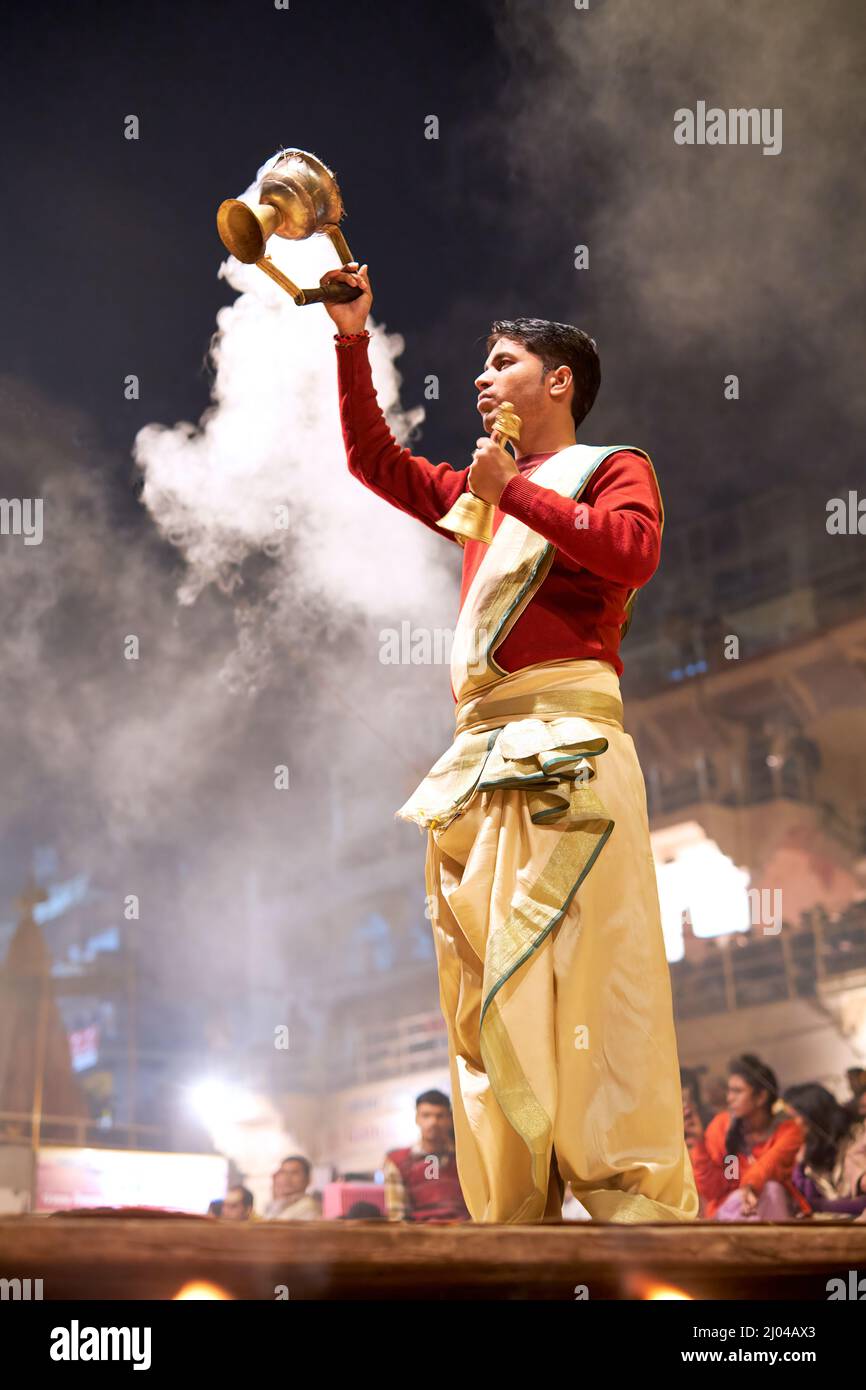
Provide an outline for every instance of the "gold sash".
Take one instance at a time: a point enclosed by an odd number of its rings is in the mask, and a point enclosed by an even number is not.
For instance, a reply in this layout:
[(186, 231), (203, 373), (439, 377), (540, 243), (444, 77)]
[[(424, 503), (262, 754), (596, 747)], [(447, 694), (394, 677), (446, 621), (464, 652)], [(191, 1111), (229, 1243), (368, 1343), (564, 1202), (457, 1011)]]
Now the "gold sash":
[[(493, 655), (539, 588), (554, 561), (555, 546), (518, 519), (505, 514), (474, 577), (460, 612), (452, 646), (451, 675), (454, 696), (459, 700), (470, 690), (479, 690), (507, 674), (495, 660)], [(626, 448), (645, 457), (657, 489), (662, 527), (664, 516), (660, 490), (651, 460), (643, 451), (625, 445), (607, 446), (572, 445), (551, 456), (532, 473), (533, 482), (576, 500), (602, 462), (612, 454)], [(631, 590), (625, 603), (626, 617), (620, 634), (627, 632), (637, 590)]]
[[(623, 712), (616, 673), (609, 663), (567, 660), (529, 666), (491, 684), (485, 692), (470, 692), (457, 706), (457, 734), (450, 746), (395, 816), (433, 830), (444, 828), (467, 807), (477, 792), (522, 786), (527, 791), (532, 819), (535, 824), (555, 822), (574, 827), (587, 821), (606, 822), (609, 818), (590, 784), (595, 776), (594, 760), (608, 749), (608, 741), (596, 726), (608, 724), (621, 731)], [(609, 681), (610, 690), (596, 689)]]

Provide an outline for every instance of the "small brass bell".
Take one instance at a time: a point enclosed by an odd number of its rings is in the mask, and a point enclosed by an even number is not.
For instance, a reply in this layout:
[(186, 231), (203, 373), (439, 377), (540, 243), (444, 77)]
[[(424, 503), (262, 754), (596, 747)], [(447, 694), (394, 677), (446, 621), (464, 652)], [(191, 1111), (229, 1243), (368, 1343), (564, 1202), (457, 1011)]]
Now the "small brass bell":
[[(467, 539), (489, 544), (493, 537), (494, 506), (467, 490), (461, 495), (450, 509), (436, 524), (442, 528), (454, 532), (459, 543), (463, 546)], [(506, 401), (497, 409), (491, 438), (505, 449), (510, 443), (516, 458), (516, 446), (519, 440), (522, 421), (516, 414), (512, 403)]]

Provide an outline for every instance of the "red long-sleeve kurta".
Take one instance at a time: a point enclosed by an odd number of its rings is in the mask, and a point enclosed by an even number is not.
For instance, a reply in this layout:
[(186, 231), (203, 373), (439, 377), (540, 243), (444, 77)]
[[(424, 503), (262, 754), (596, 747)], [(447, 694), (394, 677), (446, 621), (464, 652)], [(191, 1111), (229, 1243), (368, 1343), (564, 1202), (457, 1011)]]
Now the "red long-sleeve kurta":
[[(509, 673), (539, 662), (567, 659), (595, 659), (610, 663), (621, 676), (620, 633), (628, 591), (646, 584), (659, 564), (662, 526), (655, 485), (646, 459), (622, 449), (601, 463), (577, 502), (531, 481), (531, 474), (550, 453), (528, 455), (518, 460), (519, 475), (508, 480), (494, 514), (494, 532), (506, 514), (516, 517), (556, 546), (553, 563), (543, 583), (494, 654), (497, 663)], [(435, 525), (468, 486), (468, 470), (455, 470), (449, 463), (434, 464), (397, 443), (379, 406), (371, 377), (367, 338), (341, 339), (336, 335), (340, 413), (349, 469), (368, 488), (456, 545), (456, 537)], [(468, 540), (464, 547), (460, 606), (488, 547)]]
[(809, 1211), (808, 1204), (792, 1183), (792, 1172), (796, 1156), (803, 1142), (802, 1132), (798, 1123), (792, 1118), (781, 1119), (766, 1139), (754, 1144), (750, 1155), (738, 1154), (738, 1177), (727, 1177), (725, 1170), (729, 1157), (726, 1151), (726, 1138), (731, 1118), (727, 1111), (721, 1111), (711, 1120), (702, 1139), (689, 1146), (696, 1186), (704, 1201), (704, 1217), (713, 1217), (727, 1196), (739, 1188), (749, 1186), (759, 1195), (768, 1181), (780, 1182), (788, 1192), (795, 1209)]

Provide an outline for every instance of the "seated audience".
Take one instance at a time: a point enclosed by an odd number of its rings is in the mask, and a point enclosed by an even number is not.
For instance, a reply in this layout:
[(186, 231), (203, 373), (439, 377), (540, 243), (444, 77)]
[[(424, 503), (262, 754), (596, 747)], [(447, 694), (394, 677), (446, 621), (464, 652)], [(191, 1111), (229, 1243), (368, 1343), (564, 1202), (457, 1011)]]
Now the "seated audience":
[(851, 1099), (845, 1106), (846, 1110), (853, 1119), (866, 1119), (866, 1069), (854, 1067), (848, 1069), (846, 1074), (851, 1091)]
[(775, 1108), (779, 1097), (777, 1077), (769, 1067), (751, 1053), (734, 1058), (728, 1065), (727, 1110), (715, 1116), (706, 1129), (694, 1108), (684, 1126), (704, 1215), (714, 1220), (786, 1220), (808, 1211), (808, 1202), (792, 1182), (792, 1169), (803, 1140), (801, 1127), (794, 1118)]
[(806, 1199), (813, 1212), (843, 1216), (855, 1216), (866, 1210), (866, 1120), (853, 1118), (826, 1088), (816, 1083), (807, 1083), (790, 1087), (784, 1092), (784, 1100), (801, 1123), (805, 1136), (793, 1172), (794, 1184)]
[(389, 1151), (384, 1162), (386, 1214), (389, 1220), (421, 1222), (468, 1221), (469, 1215), (462, 1194), (457, 1171), (450, 1099), (439, 1090), (429, 1090), (416, 1098), (416, 1119), (420, 1138), (411, 1146)]
[(341, 1219), (348, 1220), (384, 1220), (385, 1216), (378, 1206), (371, 1202), (360, 1200), (351, 1205)]
[(708, 1125), (716, 1112), (710, 1107), (705, 1104), (702, 1097), (699, 1073), (694, 1069), (680, 1066), (680, 1074), (684, 1114), (691, 1108), (696, 1110), (704, 1127)]
[(311, 1165), (308, 1159), (299, 1155), (292, 1155), (282, 1161), (272, 1178), (272, 1198), (265, 1209), (264, 1216), (266, 1220), (288, 1221), (321, 1219), (321, 1206), (315, 1195), (307, 1191), (311, 1175)]
[(253, 1193), (243, 1185), (236, 1185), (229, 1188), (222, 1202), (221, 1219), (226, 1220), (249, 1220), (253, 1213)]

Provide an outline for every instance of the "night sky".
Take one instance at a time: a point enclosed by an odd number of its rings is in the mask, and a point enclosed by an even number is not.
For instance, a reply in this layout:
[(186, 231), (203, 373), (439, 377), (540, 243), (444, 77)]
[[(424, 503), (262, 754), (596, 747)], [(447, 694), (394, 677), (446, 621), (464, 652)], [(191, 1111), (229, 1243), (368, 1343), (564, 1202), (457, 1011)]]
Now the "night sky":
[[(434, 3), (368, 7), (294, 0), (288, 12), (239, 0), (232, 4), (36, 6), (11, 21), (8, 33), (5, 180), (22, 212), (6, 224), (4, 369), (27, 377), (89, 411), (107, 443), (128, 451), (135, 429), (152, 419), (197, 418), (208, 401), (208, 379), (203, 364), (217, 308), (235, 296), (215, 275), (224, 254), (215, 232), (215, 208), (245, 187), (264, 158), (282, 143), (313, 149), (338, 172), (349, 214), (343, 226), (355, 254), (372, 263), (378, 317), (406, 334), (411, 347), (407, 392), (434, 368), (455, 385), (477, 368), (471, 342), (487, 325), (470, 317), (441, 359), (442, 319), (471, 286), (487, 286), (490, 313), (497, 311), (496, 282), (513, 274), (509, 247), (496, 241), (497, 184), (502, 178), (502, 149), (483, 152), (471, 134), (505, 76), (485, 5), (450, 6)], [(443, 433), (472, 445), (476, 429), (471, 384), (459, 404), (463, 422), (443, 420)], [(423, 119), (435, 110), (448, 135), (437, 143), (423, 140)], [(141, 401), (125, 402), (121, 378), (129, 370), (142, 379)], [(124, 116), (139, 115), (141, 139), (124, 140)]]
[[(5, 18), (4, 186), (15, 211), (4, 218), (2, 369), (84, 409), (131, 484), (129, 451), (135, 430), (150, 420), (197, 419), (209, 396), (205, 357), (217, 308), (234, 296), (216, 276), (222, 255), (213, 222), (218, 203), (244, 189), (261, 162), (282, 143), (312, 149), (338, 172), (348, 213), (344, 228), (354, 253), (372, 267), (375, 318), (406, 337), (403, 402), (418, 401), (427, 372), (440, 374), (441, 400), (430, 404), (418, 451), (465, 466), (478, 428), (471, 381), (482, 360), (477, 340), (493, 317), (521, 313), (578, 322), (600, 340), (604, 383), (588, 437), (616, 437), (649, 448), (662, 478), (670, 517), (699, 513), (723, 496), (748, 495), (758, 485), (805, 476), (817, 462), (853, 484), (851, 359), (862, 319), (863, 257), (855, 231), (861, 207), (862, 102), (850, 100), (863, 73), (863, 7), (847, 1), (774, 0), (758, 8), (712, 0), (662, 0), (651, 9), (621, 0), (595, 0), (581, 13), (568, 0), (450, 5), (422, 0), (365, 5), (294, 0), (286, 12), (263, 0), (189, 4), (26, 6)], [(774, 159), (756, 149), (688, 150), (672, 146), (672, 110), (701, 98), (724, 105), (785, 106), (785, 149)], [(742, 373), (741, 402), (724, 402), (721, 382), (726, 372)], [(591, 269), (575, 273), (570, 250), (579, 241), (591, 245)], [(123, 400), (122, 376), (140, 375), (141, 400)], [(140, 140), (124, 140), (124, 116), (140, 118)], [(424, 140), (424, 119), (439, 116), (440, 140)]]

